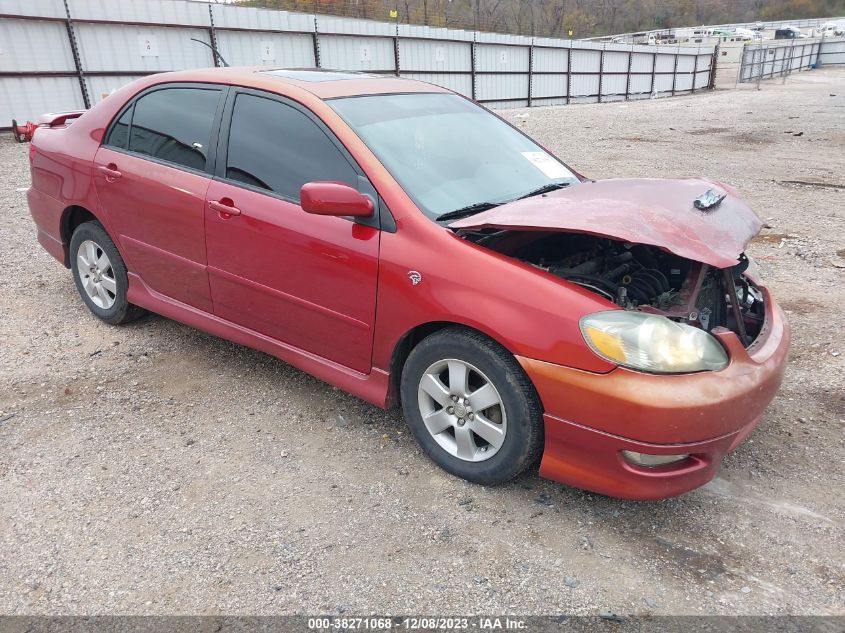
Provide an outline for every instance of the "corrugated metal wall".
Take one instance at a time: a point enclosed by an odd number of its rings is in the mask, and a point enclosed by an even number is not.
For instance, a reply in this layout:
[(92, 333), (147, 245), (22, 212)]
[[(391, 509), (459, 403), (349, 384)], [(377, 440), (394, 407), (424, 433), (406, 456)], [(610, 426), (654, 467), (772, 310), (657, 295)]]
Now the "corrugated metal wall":
[(839, 39), (825, 41), (824, 45), (820, 53), (819, 62), (822, 65), (841, 64), (845, 64), (845, 38), (841, 38)]
[(136, 77), (155, 72), (212, 66), (216, 63), (210, 49), (197, 41), (215, 45), (231, 65), (334, 68), (394, 74), (442, 85), (496, 108), (647, 98), (689, 93), (710, 86), (713, 48), (635, 46), (486, 33), (176, 0), (67, 0), (67, 10), (63, 0), (0, 0), (0, 127), (7, 127), (13, 118), (26, 121), (44, 112), (84, 108)]
[(781, 77), (796, 71), (800, 71), (824, 65), (845, 64), (845, 38), (824, 38), (816, 40), (803, 39), (783, 40), (761, 43), (746, 44), (743, 50), (739, 75), (739, 82), (749, 82)]

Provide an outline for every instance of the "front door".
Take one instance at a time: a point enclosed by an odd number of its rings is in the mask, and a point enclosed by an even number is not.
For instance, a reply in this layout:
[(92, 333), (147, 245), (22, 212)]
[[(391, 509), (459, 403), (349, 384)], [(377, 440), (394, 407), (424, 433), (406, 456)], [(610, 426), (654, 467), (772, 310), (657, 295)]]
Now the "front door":
[(142, 95), (125, 110), (111, 128), (105, 141), (95, 156), (94, 181), (101, 207), (108, 220), (116, 241), (126, 255), (132, 272), (137, 273), (148, 286), (159, 293), (209, 312), (212, 310), (206, 265), (204, 214), (206, 194), (211, 178), (208, 154), (222, 89), (183, 85), (161, 86)]
[(299, 205), (300, 186), (311, 181), (341, 181), (366, 191), (367, 183), (358, 168), (328, 129), (301, 106), (260, 92), (241, 90), (232, 92), (224, 114), (215, 177), (207, 190), (206, 233), (209, 278), (215, 315), (362, 373), (370, 371), (378, 269), (379, 229), (343, 218), (309, 215)]

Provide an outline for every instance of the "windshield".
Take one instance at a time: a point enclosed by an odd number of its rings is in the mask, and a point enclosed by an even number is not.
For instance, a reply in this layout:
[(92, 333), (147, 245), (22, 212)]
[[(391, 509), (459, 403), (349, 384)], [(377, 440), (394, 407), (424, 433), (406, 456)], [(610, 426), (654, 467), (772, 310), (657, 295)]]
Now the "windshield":
[(472, 206), (507, 202), (556, 183), (564, 184), (577, 182), (576, 176), (559, 161), (528, 138), (485, 110), (458, 95), (421, 93), (366, 96), (336, 99), (327, 102), (356, 132), (427, 216), (435, 218)]

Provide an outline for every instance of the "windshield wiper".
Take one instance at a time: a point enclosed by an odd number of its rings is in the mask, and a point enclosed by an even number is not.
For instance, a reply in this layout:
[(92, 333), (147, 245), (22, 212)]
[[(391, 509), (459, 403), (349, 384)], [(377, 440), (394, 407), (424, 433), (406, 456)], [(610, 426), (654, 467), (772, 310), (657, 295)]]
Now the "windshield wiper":
[(440, 222), (440, 221), (457, 219), (476, 214), (500, 205), (502, 203), (490, 202), (480, 202), (448, 212), (442, 214), (436, 217), (436, 221)]
[(550, 192), (570, 186), (572, 182), (559, 182), (555, 183), (550, 183), (531, 191), (515, 199), (523, 199)]
[[(480, 202), (452, 211), (437, 216), (436, 221), (450, 220), (462, 218), (471, 215), (499, 206), (504, 202)], [(572, 182), (558, 182), (544, 185), (528, 193), (507, 202), (511, 202), (564, 188), (570, 186)]]

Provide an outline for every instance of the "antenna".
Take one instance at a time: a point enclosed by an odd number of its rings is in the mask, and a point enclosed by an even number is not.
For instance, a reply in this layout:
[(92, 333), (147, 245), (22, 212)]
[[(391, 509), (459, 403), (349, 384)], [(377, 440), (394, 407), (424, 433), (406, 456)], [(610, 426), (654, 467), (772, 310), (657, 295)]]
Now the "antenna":
[(224, 67), (228, 67), (230, 66), (214, 46), (206, 42), (195, 38), (191, 38), (190, 37), (191, 41), (197, 42), (207, 47), (212, 50), (217, 59), (221, 62)]

